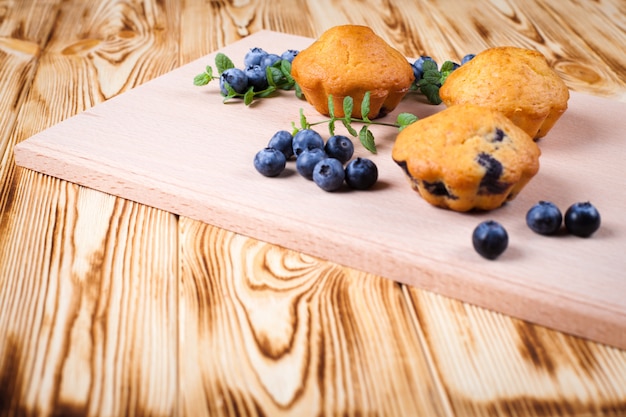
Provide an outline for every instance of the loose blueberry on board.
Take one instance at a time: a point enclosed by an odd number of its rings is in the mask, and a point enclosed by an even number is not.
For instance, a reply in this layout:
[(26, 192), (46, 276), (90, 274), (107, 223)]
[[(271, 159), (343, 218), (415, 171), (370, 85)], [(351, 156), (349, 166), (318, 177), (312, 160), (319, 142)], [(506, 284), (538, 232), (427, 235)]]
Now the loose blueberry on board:
[(236, 68), (229, 68), (224, 71), (220, 76), (220, 88), (221, 92), (224, 96), (228, 96), (228, 91), (223, 83), (227, 82), (235, 92), (242, 94), (247, 90), (248, 86), (248, 79), (246, 75), (243, 70)]
[(258, 47), (254, 47), (249, 50), (244, 57), (244, 66), (247, 67), (255, 65), (259, 65), (260, 67), (262, 61), (268, 54), (266, 51)]
[(321, 188), (326, 191), (334, 191), (340, 188), (344, 181), (345, 176), (343, 164), (338, 160), (334, 158), (325, 158), (316, 164), (313, 171), (313, 181)]
[(483, 257), (490, 260), (494, 260), (504, 252), (508, 245), (508, 234), (503, 226), (499, 223), (493, 220), (487, 220), (480, 223), (474, 230), (472, 236), (472, 241), (474, 249)]
[(370, 188), (377, 182), (378, 176), (378, 169), (374, 162), (369, 159), (358, 157), (347, 164), (345, 168), (345, 180), (348, 186), (351, 188), (359, 190), (365, 190)]
[(265, 70), (259, 65), (252, 65), (245, 68), (244, 72), (248, 79), (248, 86), (252, 86), (255, 91), (260, 91), (266, 89), (268, 86), (268, 82)]
[(289, 160), (293, 155), (293, 138), (292, 134), (288, 131), (284, 130), (280, 130), (275, 133), (270, 139), (268, 143), (268, 147), (280, 150), (285, 156), (286, 160)]
[(274, 177), (283, 172), (286, 166), (286, 159), (283, 153), (277, 149), (269, 148), (265, 148), (256, 153), (254, 160), (254, 165), (258, 172), (267, 177)]
[(354, 146), (352, 141), (348, 137), (341, 135), (332, 135), (327, 141), (324, 148), (327, 155), (330, 157), (338, 159), (340, 162), (345, 163), (350, 160), (354, 152)]
[(423, 66), (424, 62), (428, 60), (434, 62), (435, 62), (433, 58), (429, 56), (422, 55), (417, 59), (416, 59), (412, 65), (413, 65), (413, 70), (416, 81), (420, 79), (423, 73)]
[(324, 148), (324, 141), (322, 137), (319, 133), (314, 130), (310, 129), (304, 129), (299, 131), (294, 135), (293, 140), (293, 151), (295, 156), (298, 157), (303, 151), (307, 149), (318, 148)]
[(322, 160), (328, 157), (322, 148), (312, 148), (304, 150), (297, 158), (296, 161), (296, 169), (300, 175), (307, 179), (312, 180), (313, 178), (313, 171), (317, 163)]
[(281, 59), (291, 62), (292, 62), (294, 58), (298, 55), (299, 51), (297, 50), (289, 49), (287, 50), (281, 54)]
[(535, 232), (542, 235), (553, 235), (560, 229), (563, 218), (561, 211), (554, 203), (546, 201), (540, 201), (529, 209), (526, 215), (526, 222), (529, 228)]
[(596, 207), (589, 202), (578, 202), (571, 205), (567, 210), (564, 216), (565, 225), (569, 233), (581, 237), (589, 237), (600, 228), (601, 218), (599, 212)]
[(474, 58), (475, 56), (475, 54), (467, 54), (462, 58), (461, 65), (462, 65), (468, 62)]
[(268, 53), (262, 60), (260, 64), (261, 67), (264, 68), (274, 65), (277, 62), (281, 60), (281, 58), (278, 54)]

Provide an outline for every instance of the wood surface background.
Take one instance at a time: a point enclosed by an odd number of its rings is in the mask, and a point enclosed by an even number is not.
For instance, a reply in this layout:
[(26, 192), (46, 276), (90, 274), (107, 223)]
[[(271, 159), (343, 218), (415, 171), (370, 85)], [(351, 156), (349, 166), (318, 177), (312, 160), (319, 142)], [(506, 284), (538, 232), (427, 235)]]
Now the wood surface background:
[(344, 267), (167, 213), (15, 167), (12, 146), (68, 117), (262, 28), (313, 37), (337, 23), (366, 23), (409, 57), (427, 53), (437, 59), (455, 58), (491, 45), (508, 44), (537, 48), (546, 55), (572, 89), (626, 101), (626, 4), (620, 0), (544, 2), (538, 0), (414, 1), (242, 1), (0, 0), (0, 416), (240, 415), (591, 416), (626, 415), (626, 353)]

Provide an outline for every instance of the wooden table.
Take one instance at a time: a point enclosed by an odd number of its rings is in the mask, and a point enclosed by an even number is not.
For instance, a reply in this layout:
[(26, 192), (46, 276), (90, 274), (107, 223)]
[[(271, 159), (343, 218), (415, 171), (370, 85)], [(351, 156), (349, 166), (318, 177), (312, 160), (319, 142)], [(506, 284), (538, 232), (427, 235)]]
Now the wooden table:
[(452, 59), (495, 45), (510, 44), (535, 48), (543, 52), (573, 90), (626, 101), (626, 4), (621, 0), (547, 2), (514, 0), (358, 2), (354, 1), (218, 1), (26, 0), (0, 3), (0, 416), (245, 415), (566, 416), (626, 416), (626, 352), (572, 336), (253, 239), (14, 166), (14, 145), (73, 115), (263, 28), (315, 38), (331, 26), (346, 23), (366, 24), (409, 57), (426, 53), (439, 60)]

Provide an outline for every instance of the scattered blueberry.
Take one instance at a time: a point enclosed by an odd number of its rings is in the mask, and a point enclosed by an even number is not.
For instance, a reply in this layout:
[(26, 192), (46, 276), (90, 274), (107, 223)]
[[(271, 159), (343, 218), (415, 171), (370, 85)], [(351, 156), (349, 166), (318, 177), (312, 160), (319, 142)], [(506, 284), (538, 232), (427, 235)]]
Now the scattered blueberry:
[(248, 81), (248, 85), (253, 87), (255, 91), (260, 91), (265, 89), (268, 87), (268, 83), (265, 70), (259, 65), (252, 65), (245, 68), (244, 73), (246, 74)]
[(378, 169), (374, 162), (369, 159), (359, 157), (347, 163), (345, 170), (345, 181), (350, 188), (361, 190), (365, 190), (371, 188), (376, 182), (378, 178)]
[(422, 55), (417, 59), (416, 59), (412, 65), (414, 74), (416, 80), (418, 80), (422, 77), (423, 73), (423, 66), (424, 62), (428, 60), (429, 61), (435, 62), (434, 59), (429, 56)]
[(317, 163), (323, 159), (328, 157), (322, 148), (312, 148), (303, 151), (296, 159), (296, 169), (300, 175), (312, 181), (313, 177), (313, 171)]
[(228, 96), (228, 91), (223, 83), (228, 83), (233, 90), (238, 93), (243, 94), (247, 90), (248, 86), (248, 79), (246, 75), (243, 70), (236, 68), (230, 68), (221, 73), (220, 80), (220, 88), (221, 92), (224, 96)]
[(270, 53), (265, 56), (262, 60), (260, 64), (261, 67), (264, 68), (274, 65), (277, 62), (281, 60), (281, 58), (279, 55)]
[(288, 131), (284, 130), (280, 130), (273, 135), (269, 140), (268, 147), (280, 150), (285, 156), (286, 160), (289, 160), (293, 155), (293, 138), (292, 134)]
[(297, 50), (290, 49), (282, 53), (281, 58), (282, 59), (287, 61), (292, 62), (294, 58), (298, 55), (299, 51)]
[(529, 209), (526, 215), (526, 222), (529, 228), (535, 232), (542, 235), (551, 235), (556, 233), (560, 229), (563, 218), (561, 211), (554, 203), (546, 201), (540, 201)]
[(325, 158), (316, 164), (313, 171), (313, 181), (321, 188), (326, 191), (334, 191), (340, 188), (344, 181), (345, 175), (343, 165), (340, 161), (334, 158)]
[(294, 135), (293, 140), (293, 153), (297, 158), (300, 154), (300, 153), (307, 149), (318, 148), (324, 148), (324, 141), (321, 135), (314, 130), (310, 129), (304, 129), (299, 131)]
[(599, 211), (589, 202), (578, 202), (570, 206), (567, 210), (564, 216), (565, 225), (568, 231), (572, 234), (581, 237), (587, 237), (594, 233), (600, 227), (601, 221)]
[(472, 242), (475, 249), (480, 255), (487, 259), (493, 260), (502, 254), (506, 249), (508, 245), (508, 235), (504, 227), (499, 223), (493, 220), (487, 220), (480, 223), (474, 230), (472, 236)]
[(354, 146), (352, 141), (348, 137), (341, 135), (332, 135), (327, 141), (324, 148), (327, 155), (330, 157), (338, 159), (340, 162), (345, 163), (350, 160), (354, 152)]
[(256, 153), (254, 160), (254, 165), (258, 172), (267, 177), (274, 177), (280, 174), (286, 168), (286, 159), (283, 153), (277, 149), (269, 148), (265, 148)]
[(247, 67), (257, 65), (261, 65), (262, 60), (269, 54), (266, 51), (258, 47), (254, 47), (249, 50), (244, 57), (244, 66)]
[(461, 65), (462, 65), (468, 62), (474, 58), (475, 56), (475, 54), (467, 54), (462, 58)]

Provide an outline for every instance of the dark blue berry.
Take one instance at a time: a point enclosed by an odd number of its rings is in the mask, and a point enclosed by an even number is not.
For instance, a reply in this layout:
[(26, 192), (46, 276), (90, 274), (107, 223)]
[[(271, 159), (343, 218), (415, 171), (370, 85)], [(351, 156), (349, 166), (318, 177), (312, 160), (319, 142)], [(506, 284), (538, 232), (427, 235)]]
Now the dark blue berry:
[(226, 88), (224, 83), (228, 83), (233, 90), (238, 93), (243, 94), (247, 90), (248, 86), (248, 79), (246, 75), (243, 70), (236, 68), (229, 68), (224, 71), (220, 76), (220, 88), (221, 92), (224, 96), (228, 96), (228, 91)]
[(268, 87), (268, 83), (265, 70), (259, 65), (254, 65), (246, 67), (244, 71), (248, 79), (248, 85), (252, 86), (255, 91), (260, 91), (265, 89)]
[(343, 164), (338, 160), (334, 158), (325, 158), (316, 164), (313, 171), (313, 181), (321, 188), (326, 191), (334, 191), (340, 188), (344, 182), (345, 174)]
[(265, 148), (256, 153), (254, 160), (254, 165), (258, 172), (267, 177), (274, 177), (282, 173), (286, 166), (286, 159), (283, 153), (277, 149), (269, 148)]
[(529, 228), (535, 232), (542, 235), (551, 235), (556, 233), (560, 229), (563, 218), (562, 214), (559, 208), (553, 203), (545, 201), (540, 201), (528, 210), (526, 217), (526, 222)]
[(499, 223), (493, 220), (487, 220), (480, 223), (474, 230), (472, 236), (472, 241), (474, 249), (483, 257), (491, 260), (495, 259), (505, 251), (508, 245), (508, 235), (504, 227)]
[(418, 80), (422, 77), (423, 73), (423, 65), (425, 61), (431, 61), (436, 63), (433, 58), (429, 56), (425, 56), (423, 55), (416, 59), (412, 65), (413, 67), (413, 72), (416, 80)]
[(289, 49), (281, 54), (281, 59), (291, 62), (292, 62), (294, 58), (298, 55), (299, 51), (297, 50)]
[(345, 163), (350, 160), (354, 152), (354, 146), (352, 141), (348, 137), (341, 135), (332, 135), (327, 141), (325, 145), (325, 151), (328, 156), (340, 160), (340, 162)]
[(316, 164), (323, 159), (328, 157), (322, 148), (313, 148), (304, 151), (300, 154), (296, 160), (296, 169), (300, 175), (307, 179), (312, 180), (313, 176), (313, 171)]
[(589, 202), (578, 202), (570, 206), (567, 210), (564, 217), (565, 225), (569, 233), (581, 237), (588, 237), (600, 228), (601, 218), (599, 212), (596, 207)]
[(244, 57), (244, 67), (256, 65), (261, 65), (262, 60), (269, 54), (261, 48), (255, 47), (249, 50)]
[(320, 148), (324, 149), (324, 141), (321, 135), (314, 130), (310, 129), (304, 129), (299, 131), (294, 135), (293, 140), (293, 153), (297, 158), (305, 149)]
[(273, 65), (277, 62), (281, 60), (280, 56), (276, 54), (267, 54), (262, 60), (260, 64), (262, 66), (261, 67), (265, 68)]
[(480, 183), (478, 192), (480, 195), (501, 194), (509, 188), (510, 184), (500, 181), (503, 171), (503, 167), (500, 161), (499, 161), (491, 155), (482, 151), (477, 157), (476, 161), (480, 165), (485, 168), (485, 173)]
[(371, 188), (376, 182), (378, 178), (378, 169), (374, 162), (369, 159), (359, 157), (347, 163), (345, 170), (345, 181), (350, 188), (361, 190), (365, 190)]
[(275, 133), (269, 140), (268, 147), (280, 150), (284, 154), (286, 159), (289, 160), (293, 155), (293, 137), (290, 131), (282, 130)]
[(462, 65), (468, 62), (474, 58), (476, 56), (473, 54), (467, 54), (462, 58), (461, 65)]

